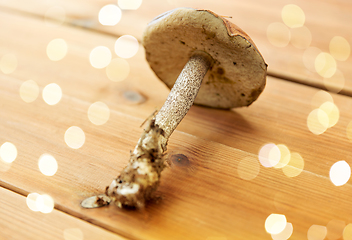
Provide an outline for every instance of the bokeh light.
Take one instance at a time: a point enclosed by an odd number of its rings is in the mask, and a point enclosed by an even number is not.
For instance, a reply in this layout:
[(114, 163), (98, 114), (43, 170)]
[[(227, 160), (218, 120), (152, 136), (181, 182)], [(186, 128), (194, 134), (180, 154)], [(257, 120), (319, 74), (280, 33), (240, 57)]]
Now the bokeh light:
[(270, 234), (278, 234), (282, 232), (286, 228), (287, 222), (286, 216), (281, 214), (272, 214), (268, 216), (265, 222), (265, 230)]
[(55, 83), (51, 83), (44, 87), (42, 94), (43, 100), (49, 105), (54, 105), (56, 104), (61, 100), (62, 96), (62, 92), (61, 87), (57, 84)]
[(35, 81), (31, 80), (26, 80), (28, 81), (23, 82), (20, 87), (19, 92), (21, 98), (24, 102), (29, 103), (35, 101), (39, 95), (39, 87), (37, 83)]
[(2, 56), (0, 60), (0, 70), (5, 74), (10, 74), (14, 72), (16, 70), (18, 63), (17, 57), (13, 54), (9, 53)]
[(325, 78), (329, 78), (333, 76), (335, 74), (337, 67), (336, 61), (335, 60), (330, 54), (325, 52), (322, 52), (318, 54), (315, 60), (315, 69), (317, 73), (321, 76)]
[(323, 110), (319, 109), (315, 109), (309, 113), (307, 120), (307, 124), (309, 131), (316, 135), (319, 135), (323, 133), (328, 129), (329, 123), (329, 117)]
[(324, 78), (323, 83), (324, 81), (324, 85), (326, 88), (328, 90), (335, 93), (338, 93), (344, 88), (345, 84), (345, 79), (344, 75), (341, 71), (337, 69), (335, 73), (332, 77), (328, 78)]
[(39, 211), (43, 213), (50, 213), (53, 211), (54, 207), (54, 201), (49, 195), (45, 194), (41, 195), (37, 193), (29, 193), (26, 199), (26, 203), (30, 210), (37, 212)]
[(84, 238), (84, 236), (82, 230), (78, 228), (67, 228), (69, 229), (65, 229), (63, 233), (64, 237), (64, 240), (83, 240)]
[(119, 7), (113, 4), (109, 4), (104, 6), (100, 9), (98, 17), (101, 24), (107, 26), (113, 26), (117, 24), (121, 19), (122, 15), (122, 13)]
[(142, 2), (142, 0), (118, 0), (118, 5), (121, 9), (126, 10), (136, 10), (141, 6)]
[(307, 125), (309, 130), (314, 134), (319, 135), (325, 132), (327, 129), (332, 127), (339, 121), (340, 115), (338, 107), (333, 103), (333, 99), (330, 93), (325, 91), (321, 90), (314, 95), (312, 99), (311, 104), (313, 108), (316, 108), (309, 113), (307, 120)]
[(286, 166), (289, 162), (291, 158), (291, 153), (289, 149), (286, 145), (282, 144), (277, 144), (279, 145), (276, 145), (280, 151), (280, 159), (278, 163), (273, 167), (276, 168), (282, 168)]
[(65, 40), (60, 38), (56, 39), (54, 39), (49, 42), (47, 46), (46, 51), (48, 58), (53, 61), (58, 61), (63, 59), (66, 55), (68, 50), (68, 46)]
[(28, 195), (26, 199), (26, 203), (30, 210), (34, 211), (35, 212), (39, 211), (39, 209), (37, 207), (37, 200), (40, 195), (41, 194), (35, 193), (32, 193), (28, 194)]
[(318, 48), (314, 47), (309, 47), (304, 51), (302, 59), (305, 67), (310, 71), (315, 73), (316, 72), (315, 65), (315, 61), (318, 55), (323, 52)]
[(265, 167), (273, 167), (278, 164), (281, 158), (281, 153), (279, 148), (273, 143), (267, 143), (269, 144), (265, 144), (260, 150), (258, 156), (260, 163)]
[(275, 240), (286, 240), (290, 238), (292, 236), (293, 232), (293, 227), (292, 223), (287, 223), (285, 229), (281, 232), (277, 234), (271, 234), (272, 239)]
[(91, 122), (96, 125), (102, 125), (106, 123), (109, 120), (110, 116), (110, 110), (108, 106), (105, 103), (101, 102), (96, 102), (92, 104), (91, 104), (88, 110), (88, 117)]
[(293, 152), (292, 154), (291, 152), (291, 157), (289, 163), (285, 166), (282, 168), (283, 172), (286, 176), (291, 178), (294, 177), (298, 176), (303, 171), (304, 167), (304, 160), (300, 154), (295, 152)]
[(349, 58), (351, 50), (351, 48), (349, 42), (344, 38), (340, 36), (335, 36), (335, 38), (334, 36), (330, 42), (329, 47), (329, 48), (331, 55), (337, 60), (341, 61), (345, 61)]
[(107, 76), (111, 81), (116, 82), (122, 81), (126, 79), (128, 76), (130, 72), (130, 66), (128, 62), (124, 59), (118, 58), (114, 58), (106, 68), (106, 72)]
[(351, 176), (351, 168), (347, 162), (342, 160), (335, 163), (334, 163), (330, 169), (329, 176), (332, 183), (336, 186), (341, 186), (347, 183), (349, 180)]
[(313, 225), (308, 229), (307, 236), (308, 240), (324, 240), (326, 238), (327, 232), (327, 228), (325, 226), (317, 225)]
[(289, 28), (284, 24), (279, 22), (273, 22), (275, 23), (271, 23), (267, 28), (267, 37), (269, 41), (273, 46), (280, 47), (285, 47), (289, 44), (291, 35)]
[(5, 162), (6, 163), (12, 163), (17, 157), (17, 150), (16, 146), (12, 143), (8, 142), (6, 142), (2, 144), (0, 148), (0, 154), (1, 160)]
[(291, 35), (290, 42), (293, 46), (299, 49), (307, 49), (310, 45), (312, 40), (312, 36), (310, 31), (307, 27), (303, 26), (304, 27), (294, 28), (290, 30)]
[(139, 48), (139, 44), (138, 40), (134, 37), (130, 35), (124, 35), (122, 36), (116, 40), (115, 45), (115, 52), (119, 57), (127, 59), (132, 57), (137, 53)]
[(239, 177), (244, 180), (252, 180), (257, 177), (260, 171), (260, 165), (256, 157), (252, 156), (249, 156), (242, 158), (238, 165), (237, 170)]
[(45, 16), (45, 20), (46, 24), (50, 24), (50, 21), (53, 20), (57, 23), (55, 24), (60, 24), (64, 23), (66, 17), (66, 13), (64, 8), (60, 6), (52, 6), (46, 11)]
[(327, 234), (326, 238), (330, 240), (336, 240), (341, 239), (342, 235), (343, 237), (343, 232), (346, 225), (344, 221), (336, 219), (332, 219), (334, 220), (329, 221), (327, 225), (326, 226), (327, 230)]
[(41, 173), (47, 176), (51, 176), (55, 175), (58, 169), (58, 164), (56, 160), (52, 155), (48, 154), (44, 154), (42, 155), (41, 155), (38, 162), (38, 166)]
[(352, 240), (352, 225), (351, 223), (349, 224), (344, 228), (343, 235), (343, 240)]
[(64, 137), (65, 142), (69, 147), (74, 149), (78, 149), (84, 145), (85, 141), (85, 135), (84, 131), (80, 128), (76, 126), (72, 126), (66, 130)]
[(323, 103), (328, 102), (334, 102), (332, 97), (330, 93), (326, 91), (322, 90), (319, 90), (319, 91), (315, 93), (311, 101), (312, 110), (320, 107)]
[(47, 214), (52, 212), (54, 208), (54, 200), (48, 195), (45, 194), (37, 196), (36, 202), (36, 206), (39, 211), (43, 213)]
[(296, 28), (301, 27), (304, 25), (305, 21), (305, 15), (302, 9), (298, 6), (294, 4), (288, 4), (283, 7), (281, 14), (283, 22), (289, 27), (292, 28)]
[(338, 107), (332, 102), (325, 102), (318, 108), (324, 111), (328, 117), (328, 128), (330, 128), (334, 126), (338, 121), (340, 116)]
[(90, 53), (89, 60), (90, 60), (90, 64), (95, 68), (101, 69), (104, 68), (110, 64), (112, 56), (110, 49), (104, 46), (97, 46), (99, 47), (95, 47)]

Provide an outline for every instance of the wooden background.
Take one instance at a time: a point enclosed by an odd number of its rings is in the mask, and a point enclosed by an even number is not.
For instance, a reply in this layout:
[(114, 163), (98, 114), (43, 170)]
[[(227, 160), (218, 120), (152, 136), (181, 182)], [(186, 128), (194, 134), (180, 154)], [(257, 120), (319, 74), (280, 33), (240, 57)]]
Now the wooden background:
[[(0, 145), (9, 142), (16, 146), (18, 156), (11, 165), (0, 160), (0, 239), (193, 239), (216, 240), (245, 239), (288, 239), (278, 236), (271, 236), (264, 227), (269, 214), (283, 214), (294, 229), (289, 239), (352, 239), (350, 224), (352, 220), (352, 187), (350, 182), (336, 187), (329, 177), (330, 168), (338, 161), (352, 162), (349, 124), (352, 120), (352, 58), (346, 48), (347, 60), (335, 60), (339, 75), (325, 78), (304, 64), (307, 47), (319, 48), (321, 52), (329, 53), (330, 40), (339, 35), (352, 45), (352, 2), (342, 0), (270, 0), (266, 1), (250, 0), (245, 1), (233, 0), (154, 0), (144, 1), (138, 10), (123, 10), (120, 22), (114, 26), (102, 26), (98, 20), (99, 10), (106, 4), (116, 4), (116, 1), (98, 0), (87, 1), (81, 0), (0, 0), (0, 59), (9, 54), (16, 57), (17, 67), (9, 73), (0, 70)], [(184, 154), (190, 162), (173, 166), (163, 172), (161, 185), (158, 191), (159, 199), (149, 203), (144, 211), (121, 210), (114, 206), (89, 210), (80, 208), (80, 202), (87, 197), (101, 192), (127, 163), (130, 151), (135, 145), (142, 131), (141, 124), (153, 111), (161, 107), (169, 91), (157, 78), (147, 64), (142, 45), (135, 56), (126, 60), (130, 66), (130, 75), (122, 82), (109, 81), (104, 69), (96, 69), (89, 63), (89, 53), (97, 46), (108, 46), (115, 58), (114, 45), (118, 37), (128, 34), (140, 40), (146, 24), (156, 16), (168, 10), (182, 6), (209, 9), (221, 15), (232, 16), (230, 20), (237, 24), (251, 36), (269, 65), (266, 89), (256, 102), (247, 108), (226, 111), (193, 106), (170, 139), (169, 155)], [(290, 3), (300, 7), (305, 15), (304, 27), (311, 34), (311, 41), (303, 48), (296, 48), (292, 42), (280, 48), (270, 42), (267, 30), (271, 23), (283, 24), (282, 9)], [(297, 177), (287, 177), (280, 168), (259, 166), (258, 155), (261, 148), (267, 143), (284, 144), (293, 153), (298, 153), (304, 161), (303, 171)], [(312, 134), (307, 125), (309, 115), (316, 106), (312, 103), (317, 93), (323, 90), (328, 91), (339, 111), (338, 123), (320, 135)], [(49, 194), (55, 202), (55, 209), (47, 214), (31, 211), (25, 202), (29, 193)], [(110, 117), (104, 125), (94, 125), (88, 118), (88, 108), (97, 101), (105, 103), (110, 108)], [(56, 38), (64, 39), (68, 46), (67, 54), (61, 61), (51, 61), (46, 54), (47, 43)], [(58, 83), (63, 93), (61, 101), (53, 106), (46, 104), (40, 94), (49, 83)], [(85, 132), (85, 141), (79, 149), (70, 148), (65, 141), (65, 132), (72, 126), (77, 126)], [(45, 153), (55, 157), (59, 168), (54, 176), (45, 176), (38, 169), (38, 158)], [(21, 99), (19, 92), (23, 82), (32, 79), (39, 86), (39, 95), (33, 102), (27, 103)], [(61, 23), (46, 14), (52, 6), (58, 6), (65, 10), (65, 19)], [(132, 91), (145, 100), (127, 99), (125, 93)], [(256, 169), (260, 172), (251, 180), (243, 180), (243, 174), (252, 174)], [(293, 40), (296, 36), (294, 30), (286, 27)], [(291, 162), (291, 171), (300, 167)], [(314, 65), (314, 58), (309, 64)]]

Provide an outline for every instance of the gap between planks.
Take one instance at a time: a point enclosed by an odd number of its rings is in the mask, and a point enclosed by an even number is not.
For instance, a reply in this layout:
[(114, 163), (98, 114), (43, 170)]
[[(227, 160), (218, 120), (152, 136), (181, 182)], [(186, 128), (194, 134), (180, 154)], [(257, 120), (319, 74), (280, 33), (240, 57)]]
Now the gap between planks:
[[(108, 225), (90, 218), (85, 217), (84, 214), (79, 213), (75, 211), (73, 211), (66, 207), (62, 205), (55, 202), (54, 208), (53, 211), (55, 210), (66, 214), (77, 219), (79, 219), (83, 221), (91, 224), (95, 226), (103, 229), (110, 232), (110, 233), (115, 234), (123, 238), (134, 240), (135, 239), (132, 235), (128, 235), (128, 237), (123, 231), (119, 232), (115, 230)], [(30, 192), (4, 181), (0, 179), (0, 188), (2, 188), (25, 198), (30, 194)]]
[[(25, 17), (33, 18), (39, 20), (43, 20), (44, 16), (35, 13), (19, 10), (4, 6), (0, 6), (0, 12), (7, 12), (7, 13), (20, 16)], [(61, 24), (68, 27), (77, 28), (79, 28), (87, 31), (96, 33), (102, 35), (107, 36), (114, 37), (114, 38), (122, 36), (121, 34), (115, 34), (105, 31), (101, 30), (98, 28), (90, 28), (82, 26), (77, 23), (78, 24), (71, 23), (68, 21), (66, 20)], [(53, 19), (51, 18), (49, 18), (52, 23), (53, 23), (57, 22)], [(140, 39), (137, 40), (140, 42)]]
[[(117, 234), (97, 226), (93, 226), (85, 221), (83, 221), (56, 209), (48, 214), (36, 213), (26, 207), (26, 198), (19, 194), (6, 188), (0, 187), (0, 191), (3, 198), (0, 201), (1, 203), (5, 205), (0, 211), (1, 216), (4, 221), (0, 221), (0, 226), (4, 228), (0, 235), (0, 237), (8, 237), (11, 239), (56, 239), (63, 239), (66, 230), (75, 229), (79, 229), (83, 236), (85, 235), (84, 239), (96, 239), (102, 237), (106, 239), (124, 240), (125, 238)], [(15, 212), (19, 212), (16, 214), (12, 214)], [(17, 228), (20, 227), (20, 232)], [(45, 229), (42, 228), (46, 225)]]
[[(66, 209), (61, 209), (61, 211), (64, 211), (68, 209)], [(85, 221), (89, 221), (89, 219), (84, 219)], [(23, 190), (20, 189), (16, 189), (19, 190), (20, 192)], [(58, 205), (57, 207), (62, 207)], [(212, 142), (210, 141), (209, 141), (207, 142)], [(85, 102), (87, 102), (86, 100)], [(192, 134), (191, 136), (193, 136)], [(315, 173), (314, 175), (316, 175)], [(79, 214), (78, 212), (77, 214)], [(81, 100), (80, 99), (80, 101), (81, 101)], [(223, 143), (223, 145), (224, 145), (224, 144)], [(319, 176), (320, 176), (320, 175), (319, 174)], [(325, 178), (326, 180), (326, 177)], [(99, 222), (98, 221), (98, 223), (99, 223)], [(95, 224), (96, 224), (96, 223), (95, 222)], [(102, 222), (102, 224), (103, 224), (103, 223)]]
[(311, 79), (302, 77), (297, 75), (297, 76), (292, 75), (294, 74), (285, 74), (284, 72), (280, 72), (272, 70), (269, 69), (267, 75), (268, 76), (278, 79), (286, 81), (292, 82), (306, 86), (311, 87), (318, 89), (319, 89), (332, 93), (334, 93), (350, 97), (352, 97), (352, 89), (344, 87), (341, 91), (337, 92), (335, 92), (328, 90), (322, 82), (317, 82)]
[[(319, 82), (312, 80), (314, 79), (305, 78), (301, 76), (292, 74), (285, 74), (285, 72), (281, 72), (273, 70), (271, 70), (269, 65), (267, 72), (267, 76), (273, 77), (281, 80), (286, 81), (292, 82), (319, 89), (329, 92), (334, 93), (336, 92), (331, 91), (325, 87), (324, 83)], [(63, 24), (68, 27), (79, 28), (102, 35), (118, 38), (123, 34), (114, 34), (110, 32), (105, 31), (98, 28), (89, 28), (81, 26), (77, 24), (70, 23), (66, 19)], [(4, 6), (0, 6), (1, 11), (5, 11), (12, 14), (19, 15), (39, 19), (43, 19), (43, 16), (35, 13), (29, 12), (24, 11)], [(336, 93), (342, 95), (352, 97), (352, 89), (344, 87), (341, 91), (340, 91)], [(51, 18), (49, 19), (53, 22), (56, 21)], [(142, 42), (141, 39), (138, 39), (139, 42)], [(139, 45), (143, 48), (142, 44)]]
[[(95, 218), (90, 218), (83, 214), (59, 204), (55, 204), (55, 209), (92, 224), (98, 227), (102, 228), (111, 232), (127, 238), (133, 239), (133, 236), (129, 236), (125, 234), (121, 233), (114, 227), (99, 220), (93, 219)], [(10, 184), (6, 182), (1, 181), (0, 184), (5, 188), (12, 191), (24, 196), (28, 195), (30, 193), (25, 190)], [(257, 156), (256, 154), (251, 153), (232, 147), (216, 142), (208, 140), (202, 139), (201, 141), (205, 142), (210, 143), (219, 147), (231, 149), (242, 152), (245, 152), (246, 155)], [(126, 116), (130, 119), (133, 119), (139, 122), (142, 122), (142, 119), (137, 117), (126, 114), (116, 110), (112, 110), (113, 113), (122, 116)], [(186, 136), (188, 138), (199, 138), (194, 135), (176, 130), (177, 134)], [(327, 176), (318, 175), (309, 171), (303, 170), (310, 175), (319, 176), (319, 178), (328, 179)], [(80, 99), (74, 97), (72, 100), (81, 102), (82, 104), (89, 105), (89, 101), (84, 101)], [(65, 94), (64, 97), (68, 97)]]

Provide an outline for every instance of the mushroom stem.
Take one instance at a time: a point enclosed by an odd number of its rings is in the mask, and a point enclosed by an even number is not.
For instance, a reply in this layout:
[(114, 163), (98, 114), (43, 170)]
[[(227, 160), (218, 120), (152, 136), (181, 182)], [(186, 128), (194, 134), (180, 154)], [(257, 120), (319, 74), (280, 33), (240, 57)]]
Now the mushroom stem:
[(123, 170), (119, 176), (106, 188), (106, 195), (120, 207), (135, 207), (140, 208), (144, 206), (146, 200), (150, 199), (153, 192), (157, 189), (162, 171), (165, 167), (165, 160), (164, 155), (169, 137), (186, 114), (192, 105), (196, 97), (203, 79), (211, 65), (212, 59), (208, 54), (201, 52), (195, 52), (190, 58), (175, 83), (165, 103), (155, 117), (149, 122), (130, 157), (130, 162)]
[(206, 52), (197, 51), (192, 55), (180, 74), (172, 88), (164, 104), (158, 113), (155, 117), (155, 124), (164, 130), (166, 141), (178, 125), (182, 120), (193, 104), (196, 97), (200, 88), (202, 81), (205, 75), (210, 67), (212, 62), (212, 58)]

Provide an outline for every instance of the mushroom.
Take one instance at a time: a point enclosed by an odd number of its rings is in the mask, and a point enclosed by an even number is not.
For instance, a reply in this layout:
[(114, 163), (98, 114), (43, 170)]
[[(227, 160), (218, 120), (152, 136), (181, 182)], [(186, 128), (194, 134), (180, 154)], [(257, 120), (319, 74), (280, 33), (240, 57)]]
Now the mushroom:
[(216, 108), (227, 109), (249, 105), (256, 100), (265, 87), (267, 65), (251, 38), (241, 29), (226, 19), (208, 10), (198, 10), (190, 8), (179, 8), (167, 12), (157, 17), (148, 24), (143, 36), (143, 42), (147, 61), (155, 73), (171, 90), (164, 104), (160, 110), (148, 123), (135, 148), (131, 153), (129, 163), (120, 174), (106, 189), (105, 195), (89, 198), (82, 202), (83, 207), (99, 207), (114, 201), (119, 207), (144, 207), (146, 200), (150, 199), (160, 183), (161, 172), (166, 167), (165, 160), (168, 139), (194, 103), (205, 106)]

